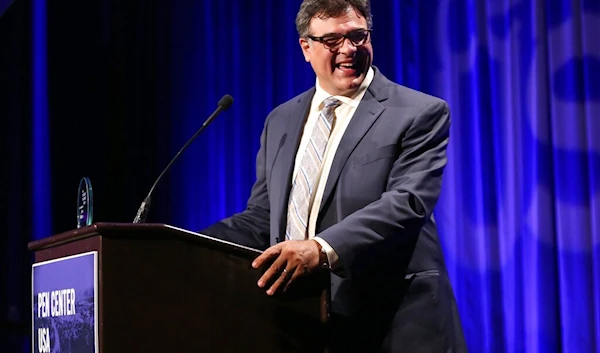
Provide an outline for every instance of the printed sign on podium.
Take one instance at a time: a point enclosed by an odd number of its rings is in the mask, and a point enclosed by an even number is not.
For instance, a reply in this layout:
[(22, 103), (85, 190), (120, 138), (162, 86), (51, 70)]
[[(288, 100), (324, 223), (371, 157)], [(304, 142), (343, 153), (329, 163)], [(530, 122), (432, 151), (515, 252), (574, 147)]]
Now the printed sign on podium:
[(32, 353), (98, 353), (98, 307), (97, 252), (95, 251), (34, 264), (32, 268)]

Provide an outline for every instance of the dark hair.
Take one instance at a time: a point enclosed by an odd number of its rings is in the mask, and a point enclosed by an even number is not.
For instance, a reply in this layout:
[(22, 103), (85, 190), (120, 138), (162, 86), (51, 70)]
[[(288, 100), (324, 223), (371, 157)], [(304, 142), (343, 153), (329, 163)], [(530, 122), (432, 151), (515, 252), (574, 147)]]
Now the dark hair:
[(296, 27), (300, 37), (305, 37), (309, 35), (309, 29), (310, 21), (316, 17), (322, 19), (337, 17), (345, 13), (349, 7), (355, 10), (367, 19), (367, 25), (369, 29), (372, 27), (372, 17), (370, 9), (370, 0), (304, 0), (301, 5), (296, 17)]

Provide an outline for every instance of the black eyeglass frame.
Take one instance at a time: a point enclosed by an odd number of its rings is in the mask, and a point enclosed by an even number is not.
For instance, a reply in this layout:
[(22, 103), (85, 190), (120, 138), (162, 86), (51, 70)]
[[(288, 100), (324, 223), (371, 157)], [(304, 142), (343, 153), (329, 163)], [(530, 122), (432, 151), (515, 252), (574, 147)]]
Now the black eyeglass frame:
[[(369, 43), (371, 39), (372, 29), (359, 29), (348, 33), (349, 34), (342, 34), (338, 33), (328, 34), (324, 36), (319, 37), (308, 35), (307, 38), (320, 43), (324, 45), (328, 49), (333, 50), (337, 49), (343, 45), (345, 39), (349, 39), (352, 44), (356, 47), (359, 47)], [(362, 43), (357, 43), (350, 37), (358, 32), (366, 33)], [(327, 43), (327, 39), (331, 39), (337, 37), (338, 37), (336, 44), (331, 44)]]

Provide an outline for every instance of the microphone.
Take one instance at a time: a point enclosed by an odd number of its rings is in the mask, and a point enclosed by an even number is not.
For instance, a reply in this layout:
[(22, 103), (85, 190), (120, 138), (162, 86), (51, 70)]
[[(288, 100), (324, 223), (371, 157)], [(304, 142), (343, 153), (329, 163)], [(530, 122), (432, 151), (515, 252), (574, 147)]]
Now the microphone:
[(199, 129), (186, 143), (163, 170), (152, 186), (148, 194), (140, 206), (134, 219), (133, 223), (144, 223), (150, 208), (151, 200), (152, 195), (157, 185), (164, 175), (170, 168), (175, 161), (197, 136), (223, 111), (228, 109), (233, 103), (233, 99), (231, 95), (225, 94), (219, 101), (216, 109), (208, 118)]

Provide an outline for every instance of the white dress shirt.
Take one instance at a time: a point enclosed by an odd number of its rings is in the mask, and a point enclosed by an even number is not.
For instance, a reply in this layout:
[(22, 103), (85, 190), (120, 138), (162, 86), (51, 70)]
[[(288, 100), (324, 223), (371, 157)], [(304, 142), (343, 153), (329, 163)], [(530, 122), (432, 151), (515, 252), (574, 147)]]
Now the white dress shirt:
[(316, 81), (316, 90), (314, 94), (308, 116), (303, 131), (298, 151), (296, 155), (292, 180), (294, 180), (312, 132), (321, 111), (323, 107), (323, 103), (326, 98), (333, 96), (343, 103), (335, 109), (335, 119), (329, 139), (326, 147), (320, 172), (317, 177), (315, 194), (311, 196), (308, 229), (308, 237), (319, 242), (326, 252), (331, 269), (335, 269), (339, 259), (338, 255), (332, 247), (322, 238), (315, 236), (316, 223), (326, 184), (336, 151), (347, 127), (352, 119), (355, 112), (374, 76), (373, 68), (369, 68), (366, 77), (353, 97), (335, 96), (328, 93), (320, 86), (318, 77)]

